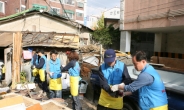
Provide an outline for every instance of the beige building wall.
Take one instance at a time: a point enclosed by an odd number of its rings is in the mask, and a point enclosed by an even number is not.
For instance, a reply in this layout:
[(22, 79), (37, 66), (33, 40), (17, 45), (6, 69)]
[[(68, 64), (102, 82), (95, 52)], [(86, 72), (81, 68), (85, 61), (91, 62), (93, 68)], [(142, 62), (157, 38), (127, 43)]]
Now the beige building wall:
[(0, 26), (0, 30), (3, 31), (33, 31), (40, 32), (38, 31), (45, 32), (50, 32), (65, 33), (65, 32), (68, 33), (76, 33), (77, 35), (78, 31), (76, 28), (77, 27), (73, 27), (68, 24), (60, 22), (58, 22), (52, 19), (44, 17), (45, 16), (35, 15), (34, 16), (28, 17), (24, 19), (19, 20), (11, 22), (1, 25)]
[(184, 13), (179, 11), (184, 10), (184, 0), (125, 0), (125, 8), (124, 19), (125, 17), (124, 26), (124, 30), (130, 30), (143, 29), (150, 28), (167, 27), (180, 26), (184, 25)]

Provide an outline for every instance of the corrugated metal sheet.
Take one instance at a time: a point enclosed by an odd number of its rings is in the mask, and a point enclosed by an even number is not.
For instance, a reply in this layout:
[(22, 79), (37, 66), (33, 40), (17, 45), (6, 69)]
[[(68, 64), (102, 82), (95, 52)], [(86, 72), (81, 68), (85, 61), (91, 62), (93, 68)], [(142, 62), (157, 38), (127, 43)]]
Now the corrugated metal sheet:
[[(22, 39), (23, 45), (23, 47), (36, 46), (53, 47), (65, 48), (69, 48), (78, 49), (79, 47), (79, 36), (75, 35), (76, 34), (58, 33), (43, 33), (39, 32), (31, 33), (23, 32), (22, 36), (23, 40)], [(13, 42), (13, 33), (11, 32), (4, 32), (0, 33), (0, 47), (6, 47), (12, 44)]]
[(70, 34), (64, 33), (65, 34), (53, 33), (36, 33), (26, 34), (27, 33), (23, 34), (23, 47), (36, 46), (53, 47), (67, 48), (71, 48), (78, 49), (79, 47), (79, 36), (78, 36), (74, 34)]

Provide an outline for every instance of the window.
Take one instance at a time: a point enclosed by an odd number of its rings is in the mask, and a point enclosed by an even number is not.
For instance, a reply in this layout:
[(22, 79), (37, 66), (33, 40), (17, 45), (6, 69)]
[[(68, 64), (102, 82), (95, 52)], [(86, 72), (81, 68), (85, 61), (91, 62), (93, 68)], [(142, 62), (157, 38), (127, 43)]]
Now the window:
[(80, 2), (77, 2), (77, 6), (80, 8), (83, 8), (84, 6), (84, 4)]
[(116, 11), (114, 11), (114, 15), (116, 15)]
[(4, 2), (1, 2), (0, 0), (0, 12), (5, 13), (5, 7)]
[(25, 5), (21, 5), (21, 11), (22, 11), (26, 10), (26, 6)]
[(60, 8), (56, 8), (52, 7), (51, 12), (55, 14), (60, 14)]
[(62, 4), (64, 0), (51, 0), (50, 1), (61, 3), (59, 2), (61, 1)]
[[(69, 18), (68, 17), (70, 18), (68, 19), (73, 19), (73, 14), (71, 13), (67, 13), (66, 12), (65, 17)], [(67, 14), (67, 17), (66, 15)]]
[(75, 1), (73, 0), (63, 0), (65, 4), (74, 5), (75, 3)]
[(83, 13), (77, 12), (76, 13), (77, 17), (83, 17)]
[(47, 10), (47, 6), (36, 4), (31, 5), (34, 7), (32, 8), (40, 9)]
[(59, 0), (51, 0), (49, 1), (59, 2)]
[(117, 14), (119, 14), (119, 11), (117, 11)]
[[(68, 18), (69, 17), (70, 19), (73, 19), (73, 16), (74, 16), (74, 11), (71, 10), (63, 10), (63, 15), (64, 15), (64, 17)], [(67, 16), (69, 16), (67, 17)]]

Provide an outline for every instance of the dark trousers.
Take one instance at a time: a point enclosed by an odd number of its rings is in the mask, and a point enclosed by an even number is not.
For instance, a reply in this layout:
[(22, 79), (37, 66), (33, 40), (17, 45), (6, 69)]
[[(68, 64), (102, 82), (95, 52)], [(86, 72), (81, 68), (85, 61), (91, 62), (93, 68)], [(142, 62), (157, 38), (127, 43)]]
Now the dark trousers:
[(73, 110), (82, 110), (82, 108), (79, 97), (77, 96), (72, 96), (73, 103), (72, 101)]
[(97, 106), (97, 110), (118, 110), (120, 109), (116, 109), (108, 108), (98, 104)]
[(40, 76), (38, 74), (35, 78), (35, 82), (39, 84), (38, 85), (43, 91), (44, 92), (49, 92), (47, 81), (47, 75), (45, 71), (45, 81), (41, 81), (40, 78)]

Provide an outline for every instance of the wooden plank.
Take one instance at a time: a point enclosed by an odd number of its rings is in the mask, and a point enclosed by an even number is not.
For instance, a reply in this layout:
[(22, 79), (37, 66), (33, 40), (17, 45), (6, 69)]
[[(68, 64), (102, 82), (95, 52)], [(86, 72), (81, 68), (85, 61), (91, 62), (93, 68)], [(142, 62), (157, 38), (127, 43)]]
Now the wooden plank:
[(22, 47), (22, 34), (19, 32), (15, 33), (13, 33), (13, 62), (12, 77), (12, 89), (15, 89), (17, 81), (18, 82), (20, 82), (20, 71), (21, 73), (20, 69), (21, 63)]
[(0, 108), (9, 106), (18, 104), (25, 103), (23, 101), (23, 97), (21, 96), (14, 96), (16, 97), (7, 98), (0, 100)]

